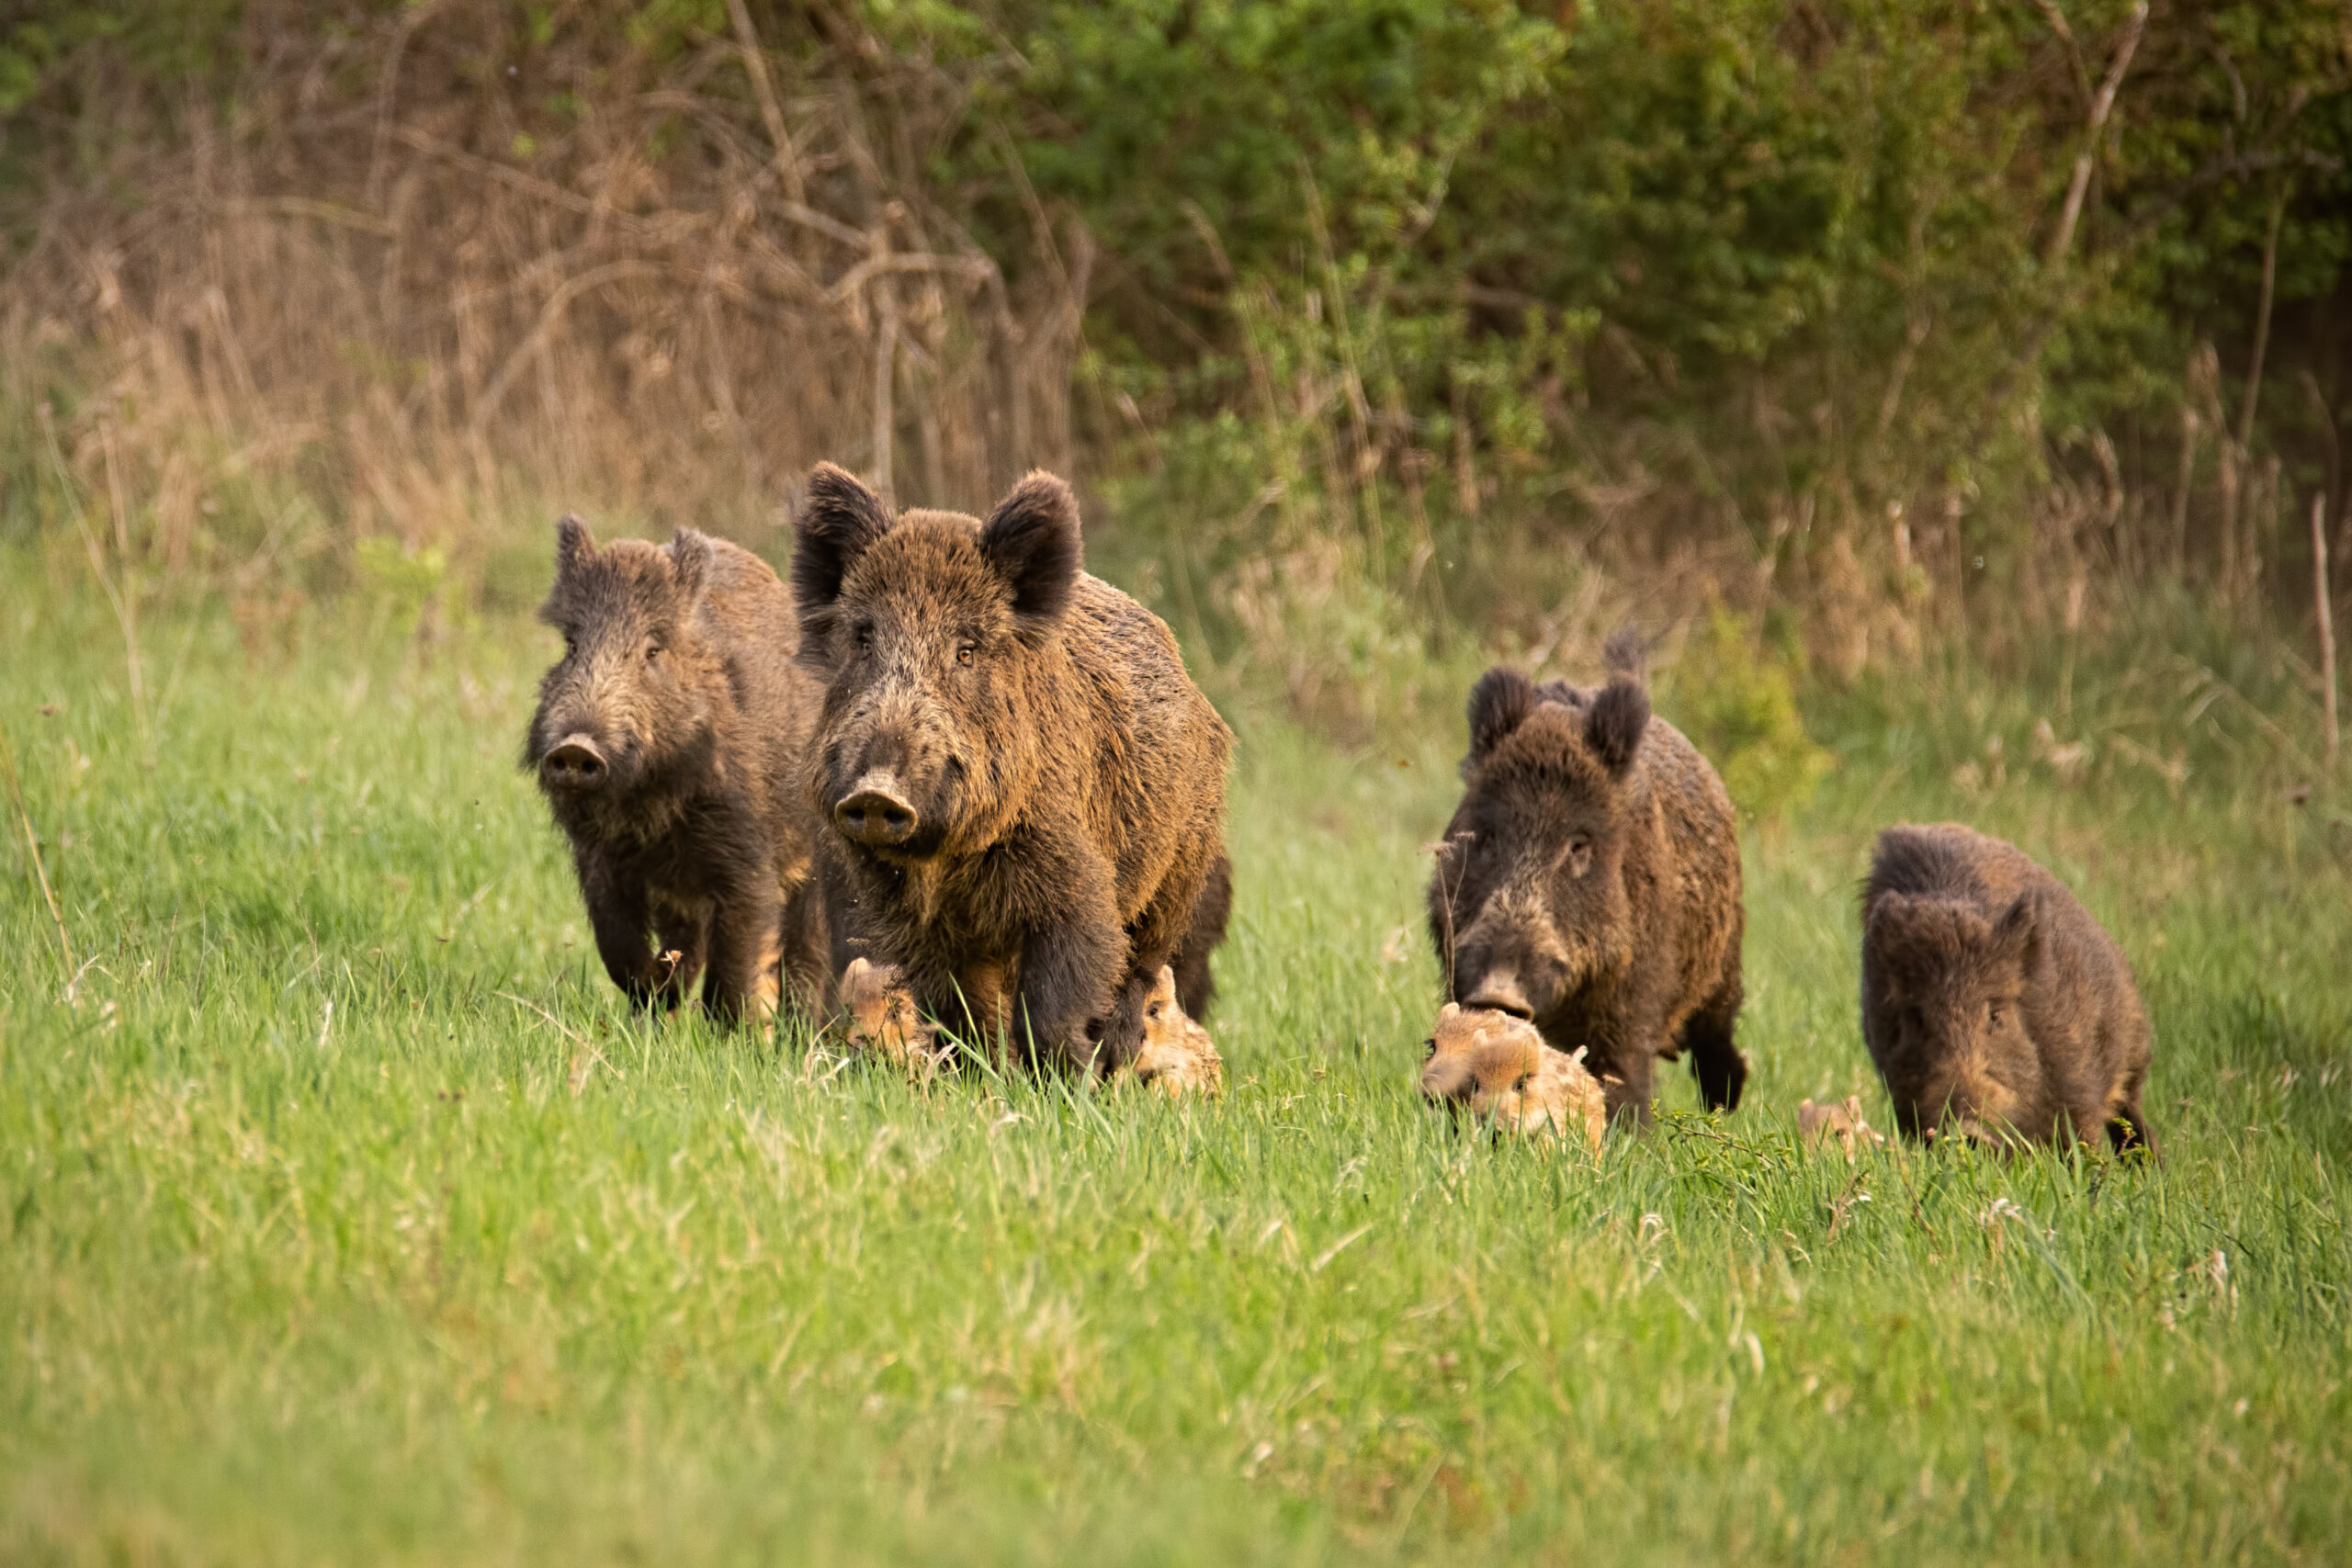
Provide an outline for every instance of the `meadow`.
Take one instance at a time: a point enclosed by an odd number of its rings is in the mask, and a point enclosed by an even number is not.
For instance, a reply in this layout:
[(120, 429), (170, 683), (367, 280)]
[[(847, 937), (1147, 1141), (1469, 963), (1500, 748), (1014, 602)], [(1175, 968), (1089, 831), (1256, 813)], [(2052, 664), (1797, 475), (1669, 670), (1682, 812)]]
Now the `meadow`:
[[(1459, 716), (1344, 750), (1241, 700), (1231, 836), (1239, 897), (1214, 1018), (1230, 1088), (1211, 1105), (976, 1074), (921, 1088), (775, 1040), (630, 1015), (596, 965), (562, 848), (514, 755), (552, 634), (497, 616), (418, 643), (356, 604), (241, 629), (217, 604), (150, 615), (135, 694), (115, 622), (62, 556), (17, 552), (0, 572), (0, 718), (13, 766), (0, 908), (0, 1561), (23, 1563), (1190, 1562), (2330, 1562), (2352, 1551), (2352, 814), (2342, 788), (2293, 792), (2259, 723), (2206, 687), (2068, 670), (2080, 728), (2230, 724), (2252, 740), (2165, 772), (2161, 746), (2106, 741), (2086, 772), (2032, 758), (2035, 702), (1964, 674), (1808, 706), (1838, 768), (1792, 818), (1747, 833), (1747, 1101), (1708, 1119), (1682, 1072), (1666, 1074), (1657, 1124), (1589, 1158), (1472, 1137), (1416, 1103), (1411, 1083), (1438, 987), (1419, 911), (1426, 853), (1454, 798)], [(1956, 816), (2015, 839), (2075, 886), (2134, 959), (2159, 1039), (2150, 1106), (2167, 1153), (2154, 1168), (2084, 1155), (1803, 1151), (1796, 1102), (1858, 1092), (1890, 1124), (1858, 1033), (1854, 888), (1879, 824)]]

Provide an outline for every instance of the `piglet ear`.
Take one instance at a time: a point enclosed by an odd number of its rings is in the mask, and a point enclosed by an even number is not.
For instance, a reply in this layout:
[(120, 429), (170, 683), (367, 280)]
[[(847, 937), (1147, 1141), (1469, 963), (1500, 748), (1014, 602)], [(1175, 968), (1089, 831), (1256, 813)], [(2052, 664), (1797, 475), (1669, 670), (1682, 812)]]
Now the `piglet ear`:
[(682, 526), (676, 529), (668, 549), (682, 594), (690, 604), (699, 600), (707, 585), (714, 557), (712, 543), (707, 536), (694, 528)]
[(1621, 676), (1613, 677), (1594, 699), (1586, 722), (1586, 744), (1610, 773), (1622, 778), (1631, 767), (1652, 714), (1647, 694), (1638, 681)]
[(1072, 597), (1082, 558), (1079, 513), (1074, 496), (1065, 481), (1040, 469), (1027, 475), (989, 516), (981, 530), (980, 553), (1012, 592), (1013, 612), (1024, 639), (1040, 637), (1058, 622)]
[(881, 499), (844, 470), (830, 463), (819, 463), (808, 477), (805, 500), (795, 521), (796, 539), (789, 577), (796, 602), (804, 617), (820, 617), (828, 612), (839, 595), (843, 578), (854, 563), (891, 528), (891, 517)]
[(567, 513), (558, 521), (556, 526), (558, 546), (556, 562), (558, 578), (561, 579), (580, 565), (594, 558), (596, 547), (588, 525), (575, 514)]
[(1459, 1015), (1461, 1009), (1458, 1003), (1448, 1000), (1442, 1008), (1440, 1017), (1441, 1022), (1452, 1020)]
[(1173, 966), (1163, 964), (1159, 970), (1148, 1003), (1163, 1007), (1174, 1006), (1178, 1001)]
[(1525, 720), (1536, 705), (1537, 693), (1525, 675), (1510, 667), (1497, 666), (1486, 672), (1473, 686), (1466, 706), (1471, 738), (1468, 762), (1475, 763), (1482, 760)]

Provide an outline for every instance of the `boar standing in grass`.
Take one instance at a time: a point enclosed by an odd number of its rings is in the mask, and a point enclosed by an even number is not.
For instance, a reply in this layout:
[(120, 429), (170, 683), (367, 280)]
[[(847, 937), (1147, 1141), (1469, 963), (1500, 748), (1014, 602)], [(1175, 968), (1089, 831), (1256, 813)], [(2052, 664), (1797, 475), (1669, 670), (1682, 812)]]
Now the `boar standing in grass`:
[(1861, 1008), (1864, 1040), (1893, 1100), (1899, 1129), (1916, 1138), (1951, 1133), (1996, 1146), (2090, 1139), (2102, 1130), (2116, 1151), (2155, 1149), (2141, 1103), (2152, 1056), (2151, 1032), (2125, 958), (2114, 942), (2064, 886), (2014, 846), (1956, 824), (1893, 827), (1880, 834), (1863, 898)]
[(1222, 844), (1228, 730), (1187, 674), (1168, 628), (1134, 601), (1082, 570), (1078, 507), (1067, 484), (1041, 472), (1025, 478), (984, 522), (958, 513), (914, 510), (898, 517), (847, 472), (820, 464), (798, 519), (791, 577), (805, 637), (801, 659), (825, 687), (806, 785), (809, 801), (834, 835), (863, 942), (876, 961), (897, 965), (922, 1011), (989, 1050), (1006, 1041), (1025, 1059), (1108, 1071), (1130, 1060), (1143, 1040), (1143, 1007), (1163, 965), (1174, 964), (1188, 1002), (1206, 1006), (1207, 952), (1222, 931), (1230, 886)]
[(704, 1007), (721, 1020), (774, 1013), (782, 988), (813, 1010), (828, 973), (823, 899), (811, 884), (813, 829), (799, 791), (816, 694), (794, 660), (796, 623), (788, 593), (769, 566), (741, 548), (682, 527), (667, 547), (624, 539), (599, 549), (583, 522), (569, 516), (558, 523), (557, 581), (539, 615), (564, 635), (564, 656), (544, 677), (524, 757), (569, 839), (599, 953), (613, 980), (638, 1005), (674, 1008), (702, 976)]
[(1608, 1114), (1604, 1091), (1577, 1058), (1547, 1046), (1538, 1030), (1525, 1020), (1487, 1009), (1465, 1009), (1448, 1001), (1429, 1041), (1419, 1083), (1422, 1097), (1508, 1132), (1538, 1139), (1566, 1139), (1600, 1152)]
[(1648, 1116), (1655, 1059), (1688, 1052), (1706, 1107), (1736, 1109), (1748, 1067), (1733, 1037), (1743, 992), (1741, 870), (1732, 805), (1716, 773), (1674, 727), (1652, 716), (1634, 639), (1621, 633), (1609, 648), (1610, 681), (1597, 690), (1532, 682), (1499, 666), (1480, 678), (1469, 697), (1470, 749), (1463, 765), (1466, 792), (1447, 830), (1428, 892), (1430, 931), (1451, 999), (1465, 1008), (1496, 1010), (1532, 1021), (1555, 1049), (1586, 1052), (1585, 1064), (1605, 1087), (1610, 1112)]
[(1224, 1077), (1222, 1059), (1207, 1032), (1188, 1014), (1180, 998), (1178, 978), (1173, 966), (1163, 966), (1143, 1007), (1143, 1043), (1127, 1067), (1136, 1078), (1174, 1100), (1192, 1093), (1214, 1098), (1221, 1092)]

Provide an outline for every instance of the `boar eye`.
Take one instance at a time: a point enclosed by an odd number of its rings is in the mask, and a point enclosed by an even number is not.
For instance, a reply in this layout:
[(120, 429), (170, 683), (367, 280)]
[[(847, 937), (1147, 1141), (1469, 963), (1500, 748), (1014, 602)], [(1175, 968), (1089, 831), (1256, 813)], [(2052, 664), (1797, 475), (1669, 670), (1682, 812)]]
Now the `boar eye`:
[(645, 646), (644, 656), (649, 662), (657, 662), (664, 651), (662, 646), (657, 641), (650, 641)]
[(1990, 1026), (1997, 1028), (2003, 1022), (2004, 1011), (2002, 1005), (1996, 1000), (1987, 1004), (1987, 1020)]
[(977, 644), (968, 641), (958, 644), (956, 649), (956, 661), (958, 666), (967, 668), (973, 665), (977, 652)]
[(1576, 836), (1569, 840), (1565, 857), (1573, 875), (1581, 877), (1589, 868), (1590, 857), (1590, 840), (1583, 836)]
[(873, 642), (874, 627), (872, 623), (867, 621), (859, 621), (853, 627), (854, 639), (857, 647), (862, 649), (870, 648)]

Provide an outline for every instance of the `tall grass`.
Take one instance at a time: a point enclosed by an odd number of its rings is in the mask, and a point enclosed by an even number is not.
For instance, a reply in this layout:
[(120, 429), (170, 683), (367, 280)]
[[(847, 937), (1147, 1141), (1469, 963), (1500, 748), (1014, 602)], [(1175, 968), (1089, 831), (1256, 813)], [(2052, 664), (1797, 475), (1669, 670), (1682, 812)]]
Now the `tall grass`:
[[(141, 739), (112, 616), (94, 592), (19, 556), (0, 577), (0, 707), (25, 807), (0, 888), (0, 1556), (26, 1562), (565, 1561), (1635, 1562), (2325, 1562), (2352, 1539), (2352, 990), (2345, 980), (2352, 818), (2340, 788), (2290, 800), (2253, 723), (2218, 698), (2170, 736), (2197, 749), (2177, 792), (2127, 757), (2072, 769), (2030, 754), (2052, 686), (1991, 687), (1955, 664), (1931, 686), (1815, 701), (1810, 722), (1839, 763), (1809, 802), (1747, 841), (1750, 1100), (1717, 1119), (1671, 1074), (1658, 1127), (1588, 1160), (1464, 1137), (1414, 1102), (1409, 1085), (1436, 985), (1416, 913), (1426, 844), (1451, 806), (1458, 721), (1429, 712), (1347, 751), (1243, 702), (1232, 836), (1240, 897), (1215, 1023), (1232, 1080), (1222, 1103), (1177, 1107), (1047, 1079), (901, 1081), (810, 1066), (800, 1044), (631, 1017), (599, 975), (557, 840), (511, 760), (544, 637), (503, 618), (452, 627), (429, 654), (357, 603), (312, 610), (299, 646), (248, 644), (217, 606), (143, 626), (155, 703)], [(1885, 1124), (1855, 1025), (1854, 888), (1878, 823), (1956, 814), (2015, 838), (2080, 890), (2136, 962), (2160, 1040), (2150, 1104), (2168, 1153), (2153, 1169), (2087, 1156), (1804, 1152), (1793, 1138), (1796, 1100), (1860, 1091)], [(2073, 713), (2126, 716), (2154, 700), (2117, 669), (2074, 670)]]

